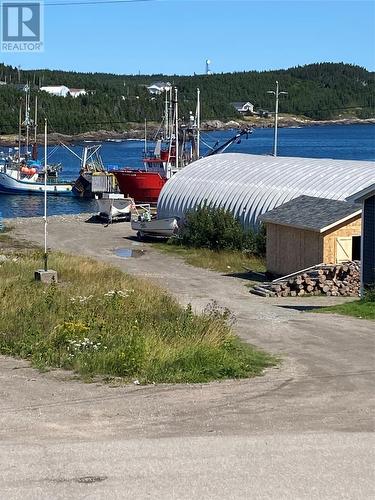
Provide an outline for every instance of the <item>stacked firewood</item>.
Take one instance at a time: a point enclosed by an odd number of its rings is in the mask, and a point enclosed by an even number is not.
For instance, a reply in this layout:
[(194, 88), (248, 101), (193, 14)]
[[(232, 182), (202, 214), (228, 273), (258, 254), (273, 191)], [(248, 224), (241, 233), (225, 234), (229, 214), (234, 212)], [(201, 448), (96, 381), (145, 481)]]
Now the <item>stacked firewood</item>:
[(277, 279), (272, 282), (254, 286), (251, 290), (253, 294), (265, 297), (280, 297), (314, 295), (339, 296), (358, 296), (360, 288), (360, 263), (357, 261), (350, 261), (341, 264), (331, 265), (326, 265), (322, 264), (309, 269), (303, 272)]

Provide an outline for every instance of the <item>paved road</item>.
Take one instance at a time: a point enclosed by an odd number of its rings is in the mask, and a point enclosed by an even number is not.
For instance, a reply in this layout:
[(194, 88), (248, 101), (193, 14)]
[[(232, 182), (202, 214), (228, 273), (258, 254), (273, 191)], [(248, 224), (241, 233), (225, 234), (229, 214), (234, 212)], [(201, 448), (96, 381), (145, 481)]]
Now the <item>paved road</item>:
[[(127, 224), (115, 224), (109, 227), (84, 222), (82, 216), (53, 218), (49, 228), (49, 241), (52, 248), (88, 255), (113, 263), (125, 271), (161, 284), (183, 303), (191, 302), (198, 310), (212, 298), (235, 312), (237, 319), (236, 330), (245, 340), (283, 356), (284, 362), (280, 368), (270, 370), (262, 378), (198, 385), (137, 387), (85, 384), (73, 379), (72, 374), (59, 371), (41, 375), (24, 362), (2, 357), (0, 367), (0, 462), (0, 497), (9, 498), (356, 498), (373, 498), (375, 493), (373, 396), (374, 382), (374, 326), (367, 321), (329, 315), (319, 315), (299, 311), (302, 305), (316, 306), (322, 303), (320, 298), (271, 300), (250, 296), (240, 279), (193, 268), (172, 257), (161, 256), (147, 246), (143, 257), (126, 259), (116, 257), (115, 249), (139, 247), (130, 238)], [(16, 236), (38, 243), (42, 241), (43, 226), (40, 219), (14, 221)]]

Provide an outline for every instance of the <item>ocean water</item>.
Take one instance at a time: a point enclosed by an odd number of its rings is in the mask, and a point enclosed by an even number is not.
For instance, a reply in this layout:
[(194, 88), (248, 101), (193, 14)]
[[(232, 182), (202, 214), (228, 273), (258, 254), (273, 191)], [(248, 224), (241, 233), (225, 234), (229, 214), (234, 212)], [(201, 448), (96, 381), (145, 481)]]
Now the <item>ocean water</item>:
[[(279, 128), (278, 156), (308, 157), (374, 161), (374, 179), (375, 177), (375, 125), (328, 125), (298, 128)], [(142, 160), (144, 145), (143, 140), (127, 140), (120, 143), (110, 142), (102, 142), (101, 154), (105, 167), (118, 167), (137, 168), (142, 167)], [(20, 196), (0, 194), (0, 211), (4, 218), (39, 216), (43, 214), (43, 196)], [(240, 142), (231, 146), (227, 151), (264, 155), (271, 154), (273, 145), (273, 129), (256, 129), (248, 138), (242, 138)], [(53, 215), (83, 213), (95, 213), (97, 210), (95, 201), (75, 198), (52, 196), (48, 196), (48, 214)], [(61, 162), (63, 166), (62, 179), (67, 180), (72, 180), (77, 178), (79, 171), (79, 160), (63, 147), (58, 147), (56, 152), (50, 158), (50, 162)], [(237, 132), (233, 130), (202, 133), (202, 138), (205, 143), (212, 147), (218, 142), (222, 144)], [(71, 148), (80, 156), (84, 144), (78, 143)], [(208, 151), (208, 146), (202, 145), (201, 150), (202, 155)], [(151, 150), (153, 143), (147, 144)], [(3, 146), (2, 151), (8, 150)]]

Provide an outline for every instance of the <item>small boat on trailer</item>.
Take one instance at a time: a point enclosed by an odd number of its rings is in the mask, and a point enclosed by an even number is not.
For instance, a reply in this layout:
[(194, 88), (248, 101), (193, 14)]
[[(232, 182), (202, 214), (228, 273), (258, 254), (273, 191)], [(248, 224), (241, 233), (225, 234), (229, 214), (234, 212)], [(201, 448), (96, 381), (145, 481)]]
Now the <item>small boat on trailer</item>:
[(143, 214), (138, 214), (137, 218), (131, 220), (131, 225), (132, 229), (137, 232), (138, 239), (142, 239), (146, 237), (157, 238), (169, 238), (178, 234), (179, 228), (179, 217), (173, 217), (160, 219), (156, 218), (152, 218), (150, 211), (145, 210)]
[(99, 211), (99, 216), (111, 222), (114, 220), (130, 220), (131, 218), (132, 209), (134, 206), (134, 200), (131, 198), (126, 198), (123, 194), (119, 193), (103, 193), (95, 196), (96, 201)]

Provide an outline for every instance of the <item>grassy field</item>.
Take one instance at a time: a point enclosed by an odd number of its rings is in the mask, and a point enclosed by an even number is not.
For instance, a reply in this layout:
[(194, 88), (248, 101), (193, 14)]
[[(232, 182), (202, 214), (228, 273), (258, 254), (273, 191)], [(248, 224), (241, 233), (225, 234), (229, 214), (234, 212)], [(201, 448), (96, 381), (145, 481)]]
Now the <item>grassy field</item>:
[(267, 354), (242, 343), (233, 333), (229, 324), (230, 314), (213, 305), (200, 315), (194, 314), (190, 307), (182, 308), (175, 300), (160, 289), (144, 281), (137, 280), (112, 267), (90, 260), (56, 253), (50, 256), (49, 266), (58, 271), (59, 283), (49, 286), (33, 281), (34, 270), (42, 266), (42, 254), (39, 250), (14, 248), (9, 237), (0, 234), (0, 353), (29, 359), (34, 366), (43, 369), (58, 367), (73, 370), (88, 379), (95, 375), (107, 377), (121, 377), (126, 381), (137, 380), (141, 383), (164, 382), (204, 382), (217, 379), (248, 377), (261, 374), (265, 367), (274, 365), (277, 361)]
[(375, 320), (375, 302), (373, 302), (362, 300), (358, 300), (346, 303), (332, 306), (325, 307), (321, 309), (317, 309), (316, 312), (327, 313), (334, 313), (346, 315), (355, 317), (363, 319)]
[(156, 242), (152, 244), (154, 248), (160, 251), (181, 257), (187, 263), (194, 266), (225, 273), (233, 273), (244, 272), (247, 268), (257, 272), (265, 272), (265, 262), (263, 258), (253, 256), (241, 251), (227, 250), (216, 251), (205, 248), (195, 248), (167, 243)]

